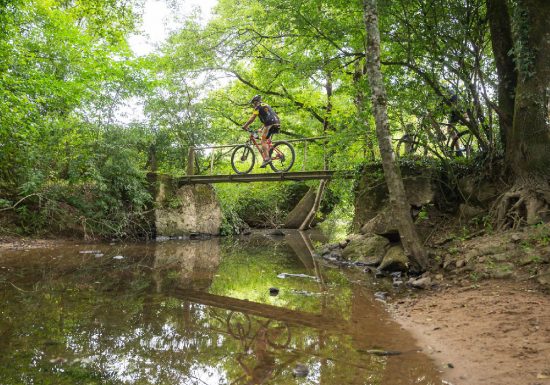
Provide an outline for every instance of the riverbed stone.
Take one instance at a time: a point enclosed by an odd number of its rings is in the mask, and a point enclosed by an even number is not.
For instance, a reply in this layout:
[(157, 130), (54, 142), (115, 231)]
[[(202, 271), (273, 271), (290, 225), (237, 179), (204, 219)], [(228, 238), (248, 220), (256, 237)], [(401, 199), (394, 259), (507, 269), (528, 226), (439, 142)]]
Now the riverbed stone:
[(410, 283), (413, 287), (421, 289), (427, 289), (431, 288), (432, 284), (432, 280), (429, 276), (427, 277), (422, 277), (417, 279), (413, 279)]
[(508, 249), (508, 245), (500, 243), (491, 242), (487, 242), (487, 243), (477, 245), (476, 247), (478, 256), (479, 255), (490, 255), (503, 253), (507, 251)]
[(499, 191), (496, 185), (490, 181), (484, 180), (478, 180), (474, 178), (468, 177), (460, 180), (459, 183), (459, 188), (461, 191), (463, 196), (466, 197), (469, 202), (473, 202), (478, 203), (484, 206), (491, 202), (494, 198), (498, 195)]
[[(370, 226), (375, 226), (379, 229), (384, 228), (392, 230), (392, 234), (396, 234), (396, 225), (391, 223), (393, 216), (388, 214), (390, 206), (389, 201), (389, 196), (386, 184), (384, 181), (383, 172), (381, 165), (372, 164), (365, 167), (357, 184), (355, 192), (355, 210), (353, 222), (353, 228), (356, 230), (361, 229), (362, 233), (369, 233), (381, 234), (380, 230), (376, 231), (370, 231), (364, 227), (367, 223), (378, 217)], [(401, 164), (401, 171), (408, 202), (413, 206), (418, 207), (423, 207), (435, 201), (436, 192), (440, 190), (437, 187), (437, 170), (428, 167), (411, 164)], [(387, 213), (380, 216), (381, 211), (387, 211)], [(384, 220), (388, 220), (387, 225), (384, 225)]]
[(384, 256), (382, 261), (378, 269), (381, 271), (408, 271), (409, 262), (407, 257), (402, 246), (401, 245), (397, 245), (389, 248)]
[(364, 237), (355, 239), (349, 242), (349, 243), (343, 251), (342, 257), (347, 260), (362, 262), (371, 265), (378, 265), (382, 260), (385, 254), (387, 246), (389, 245), (388, 239), (384, 237), (376, 235), (371, 235)]
[(466, 222), (474, 218), (479, 216), (485, 212), (485, 211), (486, 210), (481, 207), (466, 203), (463, 203), (459, 205), (459, 217), (462, 221), (466, 221)]
[(488, 266), (484, 266), (484, 270), (482, 266), (482, 268), (489, 277), (496, 279), (501, 279), (510, 278), (514, 276), (514, 271), (515, 267), (514, 264), (505, 262), (506, 263), (498, 263), (494, 265)]
[(536, 277), (538, 283), (546, 287), (546, 288), (550, 288), (550, 267), (547, 268), (537, 275), (537, 279)]
[(361, 233), (366, 234), (374, 234), (384, 236), (388, 238), (395, 239), (399, 239), (399, 233), (395, 221), (390, 209), (386, 208), (379, 213), (373, 218), (366, 223), (361, 229)]

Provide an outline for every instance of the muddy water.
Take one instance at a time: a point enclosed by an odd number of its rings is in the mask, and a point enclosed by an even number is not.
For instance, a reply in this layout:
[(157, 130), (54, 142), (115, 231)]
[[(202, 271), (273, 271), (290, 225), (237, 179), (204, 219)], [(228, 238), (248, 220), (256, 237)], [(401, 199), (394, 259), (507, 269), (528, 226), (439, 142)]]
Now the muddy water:
[[(438, 374), (427, 357), (418, 352), (413, 340), (388, 318), (381, 305), (366, 288), (348, 283), (339, 270), (320, 266), (310, 255), (316, 241), (307, 234), (289, 233), (284, 238), (261, 234), (242, 240), (171, 241), (154, 244), (115, 245), (99, 244), (64, 245), (55, 248), (2, 252), (0, 256), (0, 384), (310, 384), (442, 384)], [(403, 352), (398, 355), (379, 355), (382, 351)], [(278, 289), (277, 295), (269, 292), (272, 287)]]

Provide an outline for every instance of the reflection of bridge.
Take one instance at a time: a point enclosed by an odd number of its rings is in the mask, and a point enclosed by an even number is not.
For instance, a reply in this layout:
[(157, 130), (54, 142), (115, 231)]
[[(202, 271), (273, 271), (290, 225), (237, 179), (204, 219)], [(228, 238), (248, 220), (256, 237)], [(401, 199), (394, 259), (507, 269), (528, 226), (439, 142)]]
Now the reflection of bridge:
[(349, 329), (346, 320), (296, 310), (292, 310), (275, 306), (211, 294), (204, 292), (180, 289), (175, 289), (171, 294), (173, 297), (191, 302), (246, 314), (275, 320), (294, 325), (298, 325), (320, 329), (334, 331), (344, 331)]

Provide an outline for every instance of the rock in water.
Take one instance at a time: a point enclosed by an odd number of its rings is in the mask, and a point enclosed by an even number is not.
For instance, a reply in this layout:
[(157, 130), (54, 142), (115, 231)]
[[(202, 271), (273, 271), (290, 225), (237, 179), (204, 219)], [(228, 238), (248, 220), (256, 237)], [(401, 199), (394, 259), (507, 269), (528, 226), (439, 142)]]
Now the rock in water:
[(392, 272), (397, 271), (408, 271), (408, 259), (401, 245), (397, 245), (390, 248), (385, 255), (378, 269), (381, 271), (388, 271)]
[(421, 289), (428, 289), (432, 286), (432, 282), (430, 277), (424, 277), (412, 281), (411, 284), (413, 287)]
[(297, 364), (294, 368), (293, 371), (293, 375), (296, 377), (305, 377), (308, 375), (309, 371), (309, 370), (305, 365), (301, 364)]
[(391, 351), (375, 349), (369, 349), (371, 350), (367, 350), (366, 353), (378, 356), (393, 356), (403, 354), (399, 351)]

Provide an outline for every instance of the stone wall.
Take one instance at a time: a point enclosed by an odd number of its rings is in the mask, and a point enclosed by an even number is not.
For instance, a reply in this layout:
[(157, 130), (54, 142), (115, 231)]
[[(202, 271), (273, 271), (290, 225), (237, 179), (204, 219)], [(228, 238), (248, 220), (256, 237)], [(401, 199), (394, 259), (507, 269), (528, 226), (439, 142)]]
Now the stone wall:
[(204, 234), (219, 235), (222, 219), (222, 211), (213, 187), (209, 185), (186, 185), (178, 187), (174, 179), (167, 176), (151, 174), (149, 178), (153, 195), (155, 199), (154, 209), (150, 219), (154, 223), (155, 237), (172, 237), (187, 236), (191, 234)]
[[(392, 226), (391, 219), (389, 212), (389, 199), (387, 187), (384, 179), (382, 166), (378, 164), (367, 167), (360, 178), (356, 186), (355, 192), (355, 196), (353, 228), (355, 232), (363, 229), (365, 225), (370, 224), (376, 228), (361, 231), (371, 233), (384, 234), (384, 226), (389, 231)], [(421, 168), (405, 167), (401, 166), (403, 180), (409, 203), (412, 207), (421, 208), (429, 204), (434, 203), (439, 193), (439, 189), (436, 182), (436, 171), (425, 167)]]

